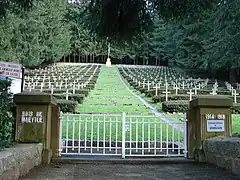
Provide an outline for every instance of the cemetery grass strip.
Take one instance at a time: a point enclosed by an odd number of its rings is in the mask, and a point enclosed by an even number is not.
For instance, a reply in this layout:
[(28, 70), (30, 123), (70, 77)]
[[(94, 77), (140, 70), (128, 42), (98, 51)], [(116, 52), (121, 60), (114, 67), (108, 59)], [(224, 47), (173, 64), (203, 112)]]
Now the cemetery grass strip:
[[(89, 94), (83, 102), (83, 103), (79, 105), (78, 112), (83, 113), (122, 113), (122, 112), (138, 114), (142, 114), (142, 115), (150, 113), (149, 109), (144, 106), (145, 105), (139, 106), (135, 106), (135, 104), (142, 104), (141, 101), (140, 101), (136, 98), (125, 88), (124, 84), (120, 81), (117, 68), (114, 65), (110, 68), (108, 68), (103, 65), (101, 68), (95, 87)], [(110, 106), (115, 103), (120, 104), (133, 104), (133, 106)], [(98, 105), (94, 106), (94, 104), (105, 104), (107, 105), (100, 106)]]

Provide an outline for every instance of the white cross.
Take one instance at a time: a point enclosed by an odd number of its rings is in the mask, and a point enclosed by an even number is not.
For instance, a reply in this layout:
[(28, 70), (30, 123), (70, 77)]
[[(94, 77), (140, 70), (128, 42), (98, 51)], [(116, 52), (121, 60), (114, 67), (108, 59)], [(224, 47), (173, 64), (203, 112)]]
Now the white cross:
[(43, 90), (43, 85), (44, 87), (43, 83), (41, 83), (40, 90), (41, 93)]
[(53, 86), (51, 86), (51, 94), (53, 94), (53, 90), (54, 92), (53, 87)]
[(158, 89), (160, 89), (160, 85), (158, 84), (156, 84), (154, 88), (155, 88), (155, 96), (158, 96)]
[(240, 88), (240, 84), (238, 83), (236, 83), (238, 91)]
[(235, 90), (232, 86), (231, 89), (232, 97), (234, 94), (234, 90)]
[(191, 102), (192, 98), (192, 95), (194, 95), (194, 92), (193, 94), (192, 89), (190, 89), (189, 92), (186, 93), (189, 94), (189, 99)]
[(216, 89), (212, 89), (212, 92), (209, 94), (213, 95), (217, 95)]
[(143, 86), (141, 87), (145, 88), (145, 83), (146, 85), (145, 80), (145, 78), (142, 84)]
[(138, 86), (141, 86), (141, 82), (139, 80), (138, 82)]
[(238, 94), (234, 88), (233, 92), (234, 90), (234, 103), (237, 103), (237, 95), (239, 95), (239, 92)]
[(150, 82), (148, 80), (147, 84), (148, 88), (148, 92), (150, 89)]
[(199, 83), (197, 88), (200, 89), (201, 89), (201, 84)]
[(175, 93), (177, 96), (178, 92), (179, 88), (180, 89), (176, 84), (174, 88), (175, 89)]
[(73, 87), (73, 94), (75, 94), (75, 84)]
[(193, 89), (194, 89), (194, 94), (197, 95), (197, 91), (199, 88), (198, 89), (195, 85)]
[(166, 101), (168, 101), (168, 94), (172, 93), (168, 91), (168, 84), (166, 82), (165, 87), (166, 87), (165, 91), (162, 92), (166, 94), (165, 95)]
[(183, 80), (182, 85), (182, 89), (186, 88), (185, 87), (185, 82)]
[(66, 93), (66, 100), (70, 99), (69, 98), (69, 90), (67, 88)]

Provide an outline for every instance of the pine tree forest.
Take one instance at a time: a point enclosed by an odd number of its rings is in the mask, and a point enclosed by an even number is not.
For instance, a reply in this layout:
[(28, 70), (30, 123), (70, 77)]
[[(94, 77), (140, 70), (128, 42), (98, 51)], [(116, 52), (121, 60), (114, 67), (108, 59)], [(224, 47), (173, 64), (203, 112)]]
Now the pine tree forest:
[[(176, 67), (185, 71), (194, 72), (198, 72), (211, 77), (225, 75), (221, 78), (225, 78), (228, 73), (228, 80), (233, 81), (238, 77), (240, 68), (240, 0), (220, 0), (210, 8), (202, 13), (198, 16), (187, 16), (183, 18), (166, 18), (160, 14), (153, 16), (153, 25), (151, 29), (135, 35), (127, 39), (118, 40), (100, 36), (89, 27), (88, 11), (86, 11), (87, 3), (72, 4), (67, 1), (51, 0), (31, 1), (30, 7), (24, 8), (16, 6), (2, 10), (0, 25), (0, 59), (2, 60), (18, 62), (27, 67), (35, 67), (44, 64), (54, 63), (59, 61), (72, 62), (88, 62), (105, 63), (108, 51), (108, 44), (110, 44), (111, 50), (110, 55), (113, 63), (120, 64), (166, 65)], [(1, 8), (8, 5), (1, 2), (0, 4)]]

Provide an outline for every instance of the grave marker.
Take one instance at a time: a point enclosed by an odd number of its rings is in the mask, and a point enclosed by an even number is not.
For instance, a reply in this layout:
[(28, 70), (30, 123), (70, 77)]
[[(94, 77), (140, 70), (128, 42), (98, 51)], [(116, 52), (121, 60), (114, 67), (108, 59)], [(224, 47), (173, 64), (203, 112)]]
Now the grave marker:
[(180, 89), (176, 84), (174, 88), (175, 90), (175, 94), (178, 95), (178, 90)]
[(211, 93), (209, 94), (213, 95), (217, 95), (217, 94), (216, 90), (218, 90), (213, 88)]
[(165, 91), (162, 92), (165, 93), (165, 100), (168, 101), (168, 94), (172, 93), (168, 91), (168, 84), (166, 82), (165, 87), (166, 87)]
[(238, 94), (234, 88), (234, 94), (233, 92), (234, 98), (234, 103), (237, 103), (237, 95), (239, 95), (239, 92)]
[(186, 93), (189, 94), (189, 99), (191, 102), (192, 98), (192, 95), (194, 95), (194, 92), (193, 94), (192, 89), (189, 89), (189, 92)]
[(158, 96), (158, 89), (160, 89), (160, 85), (158, 84), (156, 84), (155, 87), (155, 96)]

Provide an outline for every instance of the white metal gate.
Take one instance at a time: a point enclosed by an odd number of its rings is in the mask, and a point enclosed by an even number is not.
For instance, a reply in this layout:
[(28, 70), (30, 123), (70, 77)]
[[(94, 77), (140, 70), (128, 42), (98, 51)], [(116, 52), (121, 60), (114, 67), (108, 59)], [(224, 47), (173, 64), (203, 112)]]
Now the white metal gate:
[(72, 155), (80, 155), (78, 156), (91, 155), (120, 156), (123, 158), (130, 156), (160, 156), (171, 157), (173, 156), (186, 157), (187, 149), (187, 137), (186, 120), (180, 120), (168, 122), (157, 116), (151, 116), (129, 115), (123, 114), (64, 114), (61, 119), (60, 128), (60, 136), (59, 143), (61, 156)]

